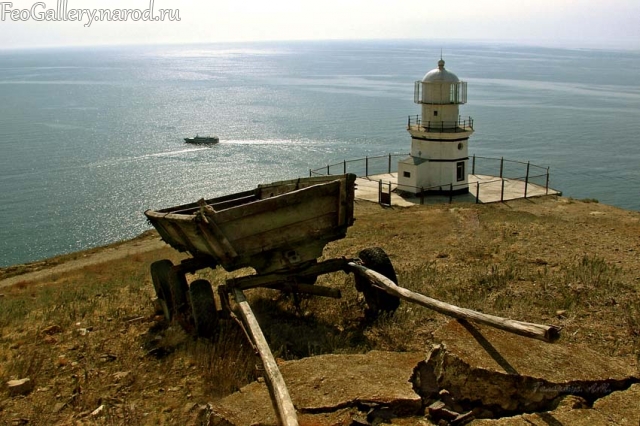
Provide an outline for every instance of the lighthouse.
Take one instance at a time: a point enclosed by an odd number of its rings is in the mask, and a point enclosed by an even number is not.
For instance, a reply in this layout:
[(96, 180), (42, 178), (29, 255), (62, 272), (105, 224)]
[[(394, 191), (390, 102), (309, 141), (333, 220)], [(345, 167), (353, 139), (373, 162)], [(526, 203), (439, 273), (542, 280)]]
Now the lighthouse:
[(445, 69), (445, 61), (441, 58), (438, 62), (438, 67), (426, 73), (423, 79), (415, 82), (414, 95), (414, 102), (421, 105), (421, 115), (408, 117), (407, 129), (411, 136), (411, 149), (410, 156), (399, 161), (398, 166), (398, 190), (415, 194), (425, 192), (448, 193), (468, 193), (468, 146), (469, 138), (473, 132), (473, 122), (471, 117), (463, 118), (459, 115), (459, 105), (466, 103), (467, 97), (467, 83), (459, 80), (455, 74)]

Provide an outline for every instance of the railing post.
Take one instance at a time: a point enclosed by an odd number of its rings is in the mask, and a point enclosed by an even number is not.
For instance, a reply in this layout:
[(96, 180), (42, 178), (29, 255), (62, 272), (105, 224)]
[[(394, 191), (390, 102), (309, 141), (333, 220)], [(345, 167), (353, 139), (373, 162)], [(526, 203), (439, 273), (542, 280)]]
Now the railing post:
[(365, 158), (365, 176), (369, 176), (369, 170), (368, 172), (369, 168), (368, 157), (367, 155)]
[(331, 166), (327, 165), (327, 173), (326, 173), (328, 177), (330, 174), (330, 167)]
[(475, 168), (476, 160), (476, 156), (474, 153), (472, 160), (472, 175), (475, 175)]
[(343, 160), (343, 174), (346, 174), (347, 172), (346, 160), (347, 159)]
[(476, 181), (476, 204), (480, 203), (479, 202), (479, 194), (480, 182), (478, 181)]
[(524, 197), (526, 200), (527, 196), (527, 190), (529, 178), (530, 162), (527, 162), (527, 168), (525, 182)]
[(450, 183), (450, 187), (449, 200), (449, 204), (451, 204), (453, 199), (453, 185), (454, 184)]
[(424, 189), (422, 186), (420, 189), (420, 201), (421, 205), (424, 205)]
[(504, 159), (505, 158), (501, 157), (500, 168), (500, 178), (503, 178), (503, 171)]
[(545, 194), (548, 195), (549, 185), (549, 167), (547, 167), (546, 180), (545, 190)]
[(388, 174), (392, 173), (391, 172), (391, 155), (389, 152), (388, 157)]
[(504, 200), (504, 179), (501, 179), (501, 191), (500, 202), (503, 202)]
[(309, 169), (309, 177), (312, 177), (312, 171), (313, 170)]
[(378, 199), (378, 203), (381, 204), (382, 204), (382, 180), (379, 180), (379, 188), (378, 195), (379, 195)]

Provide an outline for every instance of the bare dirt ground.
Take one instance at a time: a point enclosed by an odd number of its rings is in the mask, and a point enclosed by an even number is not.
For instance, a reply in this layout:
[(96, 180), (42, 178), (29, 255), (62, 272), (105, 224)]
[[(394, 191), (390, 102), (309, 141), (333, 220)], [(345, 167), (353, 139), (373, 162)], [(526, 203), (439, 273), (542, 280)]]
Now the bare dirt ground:
[[(165, 257), (177, 263), (183, 256), (162, 243), (153, 231), (133, 240), (30, 264), (0, 268), (0, 424), (197, 424), (197, 407), (232, 393), (256, 378), (256, 357), (236, 327), (224, 325), (218, 340), (211, 342), (197, 341), (155, 314), (149, 264)], [(344, 239), (328, 244), (323, 258), (355, 257), (362, 248), (380, 246), (390, 255), (402, 286), (452, 304), (514, 319), (563, 326), (562, 339), (556, 344), (581, 343), (638, 369), (640, 353), (640, 213), (562, 197), (547, 197), (488, 205), (463, 204), (384, 208), (370, 202), (356, 201), (356, 222)], [(249, 298), (275, 356), (287, 360), (332, 353), (363, 353), (370, 350), (423, 351), (434, 342), (433, 333), (449, 321), (444, 316), (403, 303), (393, 317), (371, 322), (364, 321), (363, 300), (354, 289), (353, 278), (341, 272), (320, 277), (318, 283), (342, 290), (342, 300), (312, 298), (295, 301), (270, 290), (252, 290)], [(8, 380), (31, 378), (34, 388), (24, 395), (12, 396), (4, 385)], [(207, 279), (216, 287), (230, 275), (220, 268), (198, 272), (187, 280)]]

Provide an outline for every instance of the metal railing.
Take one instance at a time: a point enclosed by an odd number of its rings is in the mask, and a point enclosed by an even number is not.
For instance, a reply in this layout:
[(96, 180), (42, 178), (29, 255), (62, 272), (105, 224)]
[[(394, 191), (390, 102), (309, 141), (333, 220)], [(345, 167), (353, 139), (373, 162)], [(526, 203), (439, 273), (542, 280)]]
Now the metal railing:
[[(491, 185), (500, 185), (500, 201), (505, 201), (505, 181), (519, 181), (524, 183), (522, 197), (528, 198), (531, 185), (544, 189), (544, 194), (548, 194), (550, 177), (549, 167), (544, 167), (525, 162), (472, 155), (469, 159), (472, 175), (494, 178), (475, 182), (470, 184), (466, 183), (461, 184), (453, 183), (429, 187), (415, 187), (404, 185), (400, 185), (405, 191), (417, 193), (422, 205), (427, 193), (445, 193), (452, 204), (456, 191), (467, 188), (476, 195), (476, 203), (480, 203), (479, 198), (482, 188)], [(407, 157), (409, 154), (390, 153), (385, 155), (349, 160), (327, 165), (323, 167), (309, 170), (309, 176), (329, 175), (353, 173), (360, 177), (397, 173), (397, 164), (399, 159)], [(379, 179), (381, 183), (387, 184), (383, 179)]]
[(424, 122), (419, 115), (414, 116), (408, 116), (407, 129), (417, 126), (417, 130), (429, 132), (452, 132), (456, 133), (461, 132), (465, 132), (473, 130), (473, 120), (470, 116), (465, 118), (461, 117), (456, 121), (428, 121)]
[(316, 169), (309, 169), (309, 176), (318, 176), (340, 174), (353, 173), (360, 177), (397, 172), (397, 161), (408, 156), (410, 154), (402, 153), (390, 154), (375, 156), (351, 160), (344, 160), (341, 162), (332, 164)]

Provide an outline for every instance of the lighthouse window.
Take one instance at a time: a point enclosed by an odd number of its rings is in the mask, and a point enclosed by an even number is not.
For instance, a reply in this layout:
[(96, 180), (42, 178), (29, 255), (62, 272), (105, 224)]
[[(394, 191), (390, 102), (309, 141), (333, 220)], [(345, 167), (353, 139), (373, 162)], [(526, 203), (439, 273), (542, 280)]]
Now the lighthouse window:
[(436, 111), (438, 110), (434, 111), (434, 116), (438, 116), (438, 111)]
[(465, 179), (465, 163), (463, 162), (458, 162), (457, 165), (457, 181), (464, 181)]
[(410, 178), (411, 177), (411, 173), (407, 171), (404, 171), (403, 173), (403, 177), (408, 178)]

